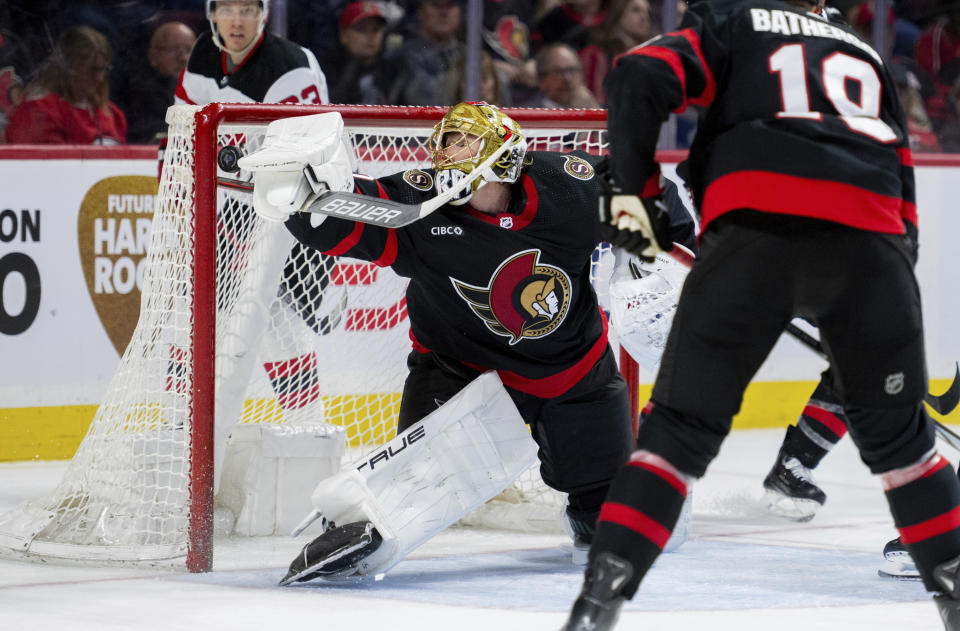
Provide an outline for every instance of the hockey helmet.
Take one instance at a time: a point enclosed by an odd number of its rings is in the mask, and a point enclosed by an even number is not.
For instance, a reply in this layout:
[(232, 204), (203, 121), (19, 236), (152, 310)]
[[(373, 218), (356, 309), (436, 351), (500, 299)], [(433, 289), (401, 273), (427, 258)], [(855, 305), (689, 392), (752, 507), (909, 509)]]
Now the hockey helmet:
[[(218, 0), (206, 0), (206, 16), (210, 24), (213, 42), (221, 50), (225, 50), (224, 46), (219, 34), (214, 17)], [(257, 0), (257, 3), (261, 9), (260, 18), (257, 33), (251, 42), (258, 41), (262, 33), (267, 21), (269, 8), (269, 0)], [(222, 2), (236, 2), (240, 0), (219, 0)]]
[[(527, 144), (519, 125), (495, 106), (482, 102), (462, 102), (450, 108), (436, 126), (428, 142), (432, 155), (437, 194), (443, 194), (455, 188), (475, 170), (479, 169), (480, 173), (473, 182), (450, 203), (456, 205), (466, 203), (475, 191), (486, 182), (514, 183), (518, 178), (526, 156)], [(451, 152), (447, 146), (451, 142), (456, 143), (468, 143), (475, 150), (468, 152)]]

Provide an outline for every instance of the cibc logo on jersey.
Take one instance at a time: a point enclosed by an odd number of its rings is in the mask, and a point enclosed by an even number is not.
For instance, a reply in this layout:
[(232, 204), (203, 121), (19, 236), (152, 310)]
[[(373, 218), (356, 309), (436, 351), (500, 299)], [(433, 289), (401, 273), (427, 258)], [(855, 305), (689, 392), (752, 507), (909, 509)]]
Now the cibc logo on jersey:
[(494, 273), (486, 287), (475, 286), (450, 277), (452, 284), (461, 297), (492, 332), (510, 338), (508, 342), (512, 345), (525, 338), (539, 338), (550, 334), (562, 323), (568, 311), (571, 297), (571, 282), (569, 277), (562, 269), (540, 263), (541, 250), (531, 249), (514, 255), (500, 265)]

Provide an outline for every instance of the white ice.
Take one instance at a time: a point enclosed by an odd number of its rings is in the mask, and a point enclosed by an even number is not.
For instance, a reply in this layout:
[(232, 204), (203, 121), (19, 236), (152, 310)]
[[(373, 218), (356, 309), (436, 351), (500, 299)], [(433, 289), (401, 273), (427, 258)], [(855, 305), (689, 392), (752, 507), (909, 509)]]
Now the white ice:
[[(321, 631), (556, 630), (561, 626), (580, 586), (583, 568), (571, 565), (561, 536), (482, 531), (454, 528), (425, 545), (380, 581), (340, 583), (316, 582), (280, 589), (276, 584), (302, 543), (281, 538), (218, 540), (213, 573), (193, 575), (169, 570), (83, 567), (0, 559), (0, 630), (214, 630), (313, 629)], [(783, 430), (734, 431), (704, 479), (695, 486), (692, 537), (678, 552), (661, 556), (633, 601), (626, 604), (618, 630), (933, 631), (943, 629), (934, 606), (919, 582), (885, 579), (877, 576), (883, 544), (896, 534), (877, 480), (870, 476), (847, 438), (819, 467), (815, 476), (828, 495), (828, 502), (811, 523), (799, 524), (768, 516), (760, 504), (761, 480), (773, 463)], [(65, 469), (65, 463), (0, 463), (0, 512), (55, 485)]]

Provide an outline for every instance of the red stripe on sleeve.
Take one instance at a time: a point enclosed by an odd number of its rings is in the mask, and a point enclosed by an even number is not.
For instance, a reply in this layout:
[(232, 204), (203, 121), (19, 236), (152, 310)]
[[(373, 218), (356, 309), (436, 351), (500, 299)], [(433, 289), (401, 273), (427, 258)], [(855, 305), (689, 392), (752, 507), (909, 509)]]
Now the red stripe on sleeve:
[(690, 28), (678, 31), (676, 35), (683, 37), (687, 40), (697, 57), (704, 74), (705, 84), (703, 92), (699, 96), (690, 99), (690, 103), (697, 105), (709, 106), (714, 100), (716, 95), (716, 82), (714, 77), (710, 68), (706, 63), (700, 43), (698, 34)]
[(646, 46), (642, 45), (633, 48), (619, 55), (614, 62), (614, 66), (618, 63), (620, 59), (626, 56), (646, 56), (663, 61), (668, 64), (681, 86), (681, 91), (683, 95), (683, 101), (681, 105), (673, 111), (679, 113), (685, 110), (687, 105), (686, 86), (686, 75), (679, 55), (674, 51), (665, 47), (655, 46)]
[(899, 528), (901, 541), (905, 544), (910, 544), (920, 542), (950, 531), (960, 527), (960, 505), (947, 512), (923, 522), (910, 526)]
[(618, 524), (643, 536), (655, 544), (661, 551), (672, 534), (669, 530), (648, 516), (628, 506), (612, 502), (605, 502), (602, 506), (598, 521)]
[(902, 166), (914, 167), (914, 161), (912, 151), (909, 147), (901, 147), (895, 150), (900, 158)]
[(181, 71), (177, 86), (175, 92), (175, 96), (186, 102), (188, 104), (195, 105), (195, 102), (188, 96), (184, 87), (183, 86), (183, 79), (185, 70)]
[(817, 406), (807, 405), (802, 412), (803, 415), (811, 417), (822, 424), (839, 438), (842, 438), (847, 432), (847, 427), (840, 418), (822, 407)]
[(396, 259), (398, 249), (398, 245), (396, 233), (395, 229), (387, 229), (387, 239), (384, 248), (384, 250), (380, 257), (372, 262), (375, 265), (382, 267), (387, 267), (394, 263)]
[(338, 256), (347, 252), (358, 243), (362, 235), (364, 228), (364, 223), (356, 222), (352, 232), (338, 244), (329, 250), (328, 250), (323, 253), (332, 256)]

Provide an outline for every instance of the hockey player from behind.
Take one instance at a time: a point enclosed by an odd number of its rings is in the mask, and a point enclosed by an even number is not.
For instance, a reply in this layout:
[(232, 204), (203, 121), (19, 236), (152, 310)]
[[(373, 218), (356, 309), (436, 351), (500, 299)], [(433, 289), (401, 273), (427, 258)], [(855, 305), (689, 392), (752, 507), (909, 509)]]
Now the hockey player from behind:
[[(623, 601), (633, 597), (673, 528), (689, 485), (704, 473), (728, 432), (746, 387), (791, 319), (800, 316), (816, 320), (860, 456), (881, 481), (895, 524), (949, 630), (960, 631), (960, 481), (935, 447), (933, 429), (922, 403), (926, 385), (920, 300), (902, 220), (915, 220), (914, 180), (904, 114), (881, 56), (849, 29), (826, 23), (818, 14), (821, 6), (801, 1), (691, 2), (678, 32), (668, 33), (622, 55), (606, 80), (612, 173), (617, 189), (604, 200), (613, 218), (631, 215), (645, 228), (663, 221), (660, 213), (637, 197), (646, 178), (655, 171), (654, 150), (661, 120), (692, 103), (704, 106), (690, 154), (690, 185), (701, 216), (700, 255), (685, 281), (652, 395), (652, 407), (638, 434), (637, 449), (612, 483), (599, 517), (582, 588), (564, 630), (613, 629)], [(653, 249), (666, 247), (650, 229), (647, 236)]]
[[(323, 156), (316, 176), (334, 190), (351, 191), (413, 204), (459, 189), (452, 201), (416, 223), (393, 229), (301, 212), (301, 200), (278, 204), (272, 187), (271, 131), (261, 151), (241, 160), (242, 167), (255, 172), (255, 207), (260, 215), (281, 220), (302, 243), (331, 255), (344, 255), (391, 267), (399, 275), (410, 279), (405, 298), (413, 344), (399, 412), (398, 436), (435, 411), (485, 371), (496, 371), (537, 444), (542, 478), (549, 486), (568, 494), (567, 520), (577, 539), (588, 543), (611, 478), (632, 450), (633, 440), (627, 389), (607, 341), (607, 323), (590, 282), (591, 253), (604, 237), (628, 247), (643, 240), (628, 224), (620, 229), (598, 222), (596, 158), (585, 153), (528, 152), (520, 126), (498, 109), (485, 103), (461, 103), (449, 109), (429, 139), (434, 165), (374, 180), (350, 174), (347, 160), (330, 159), (330, 150), (311, 152)], [(368, 532), (364, 549), (324, 566), (324, 556), (336, 557), (346, 551), (354, 533), (335, 528), (308, 545), (292, 565), (287, 580), (315, 578), (308, 568), (323, 566), (322, 575), (380, 574), (398, 561), (402, 553), (368, 566), (357, 563), (376, 548), (378, 535)], [(423, 496), (440, 481), (424, 482)], [(321, 511), (327, 509), (315, 492), (314, 499)]]

